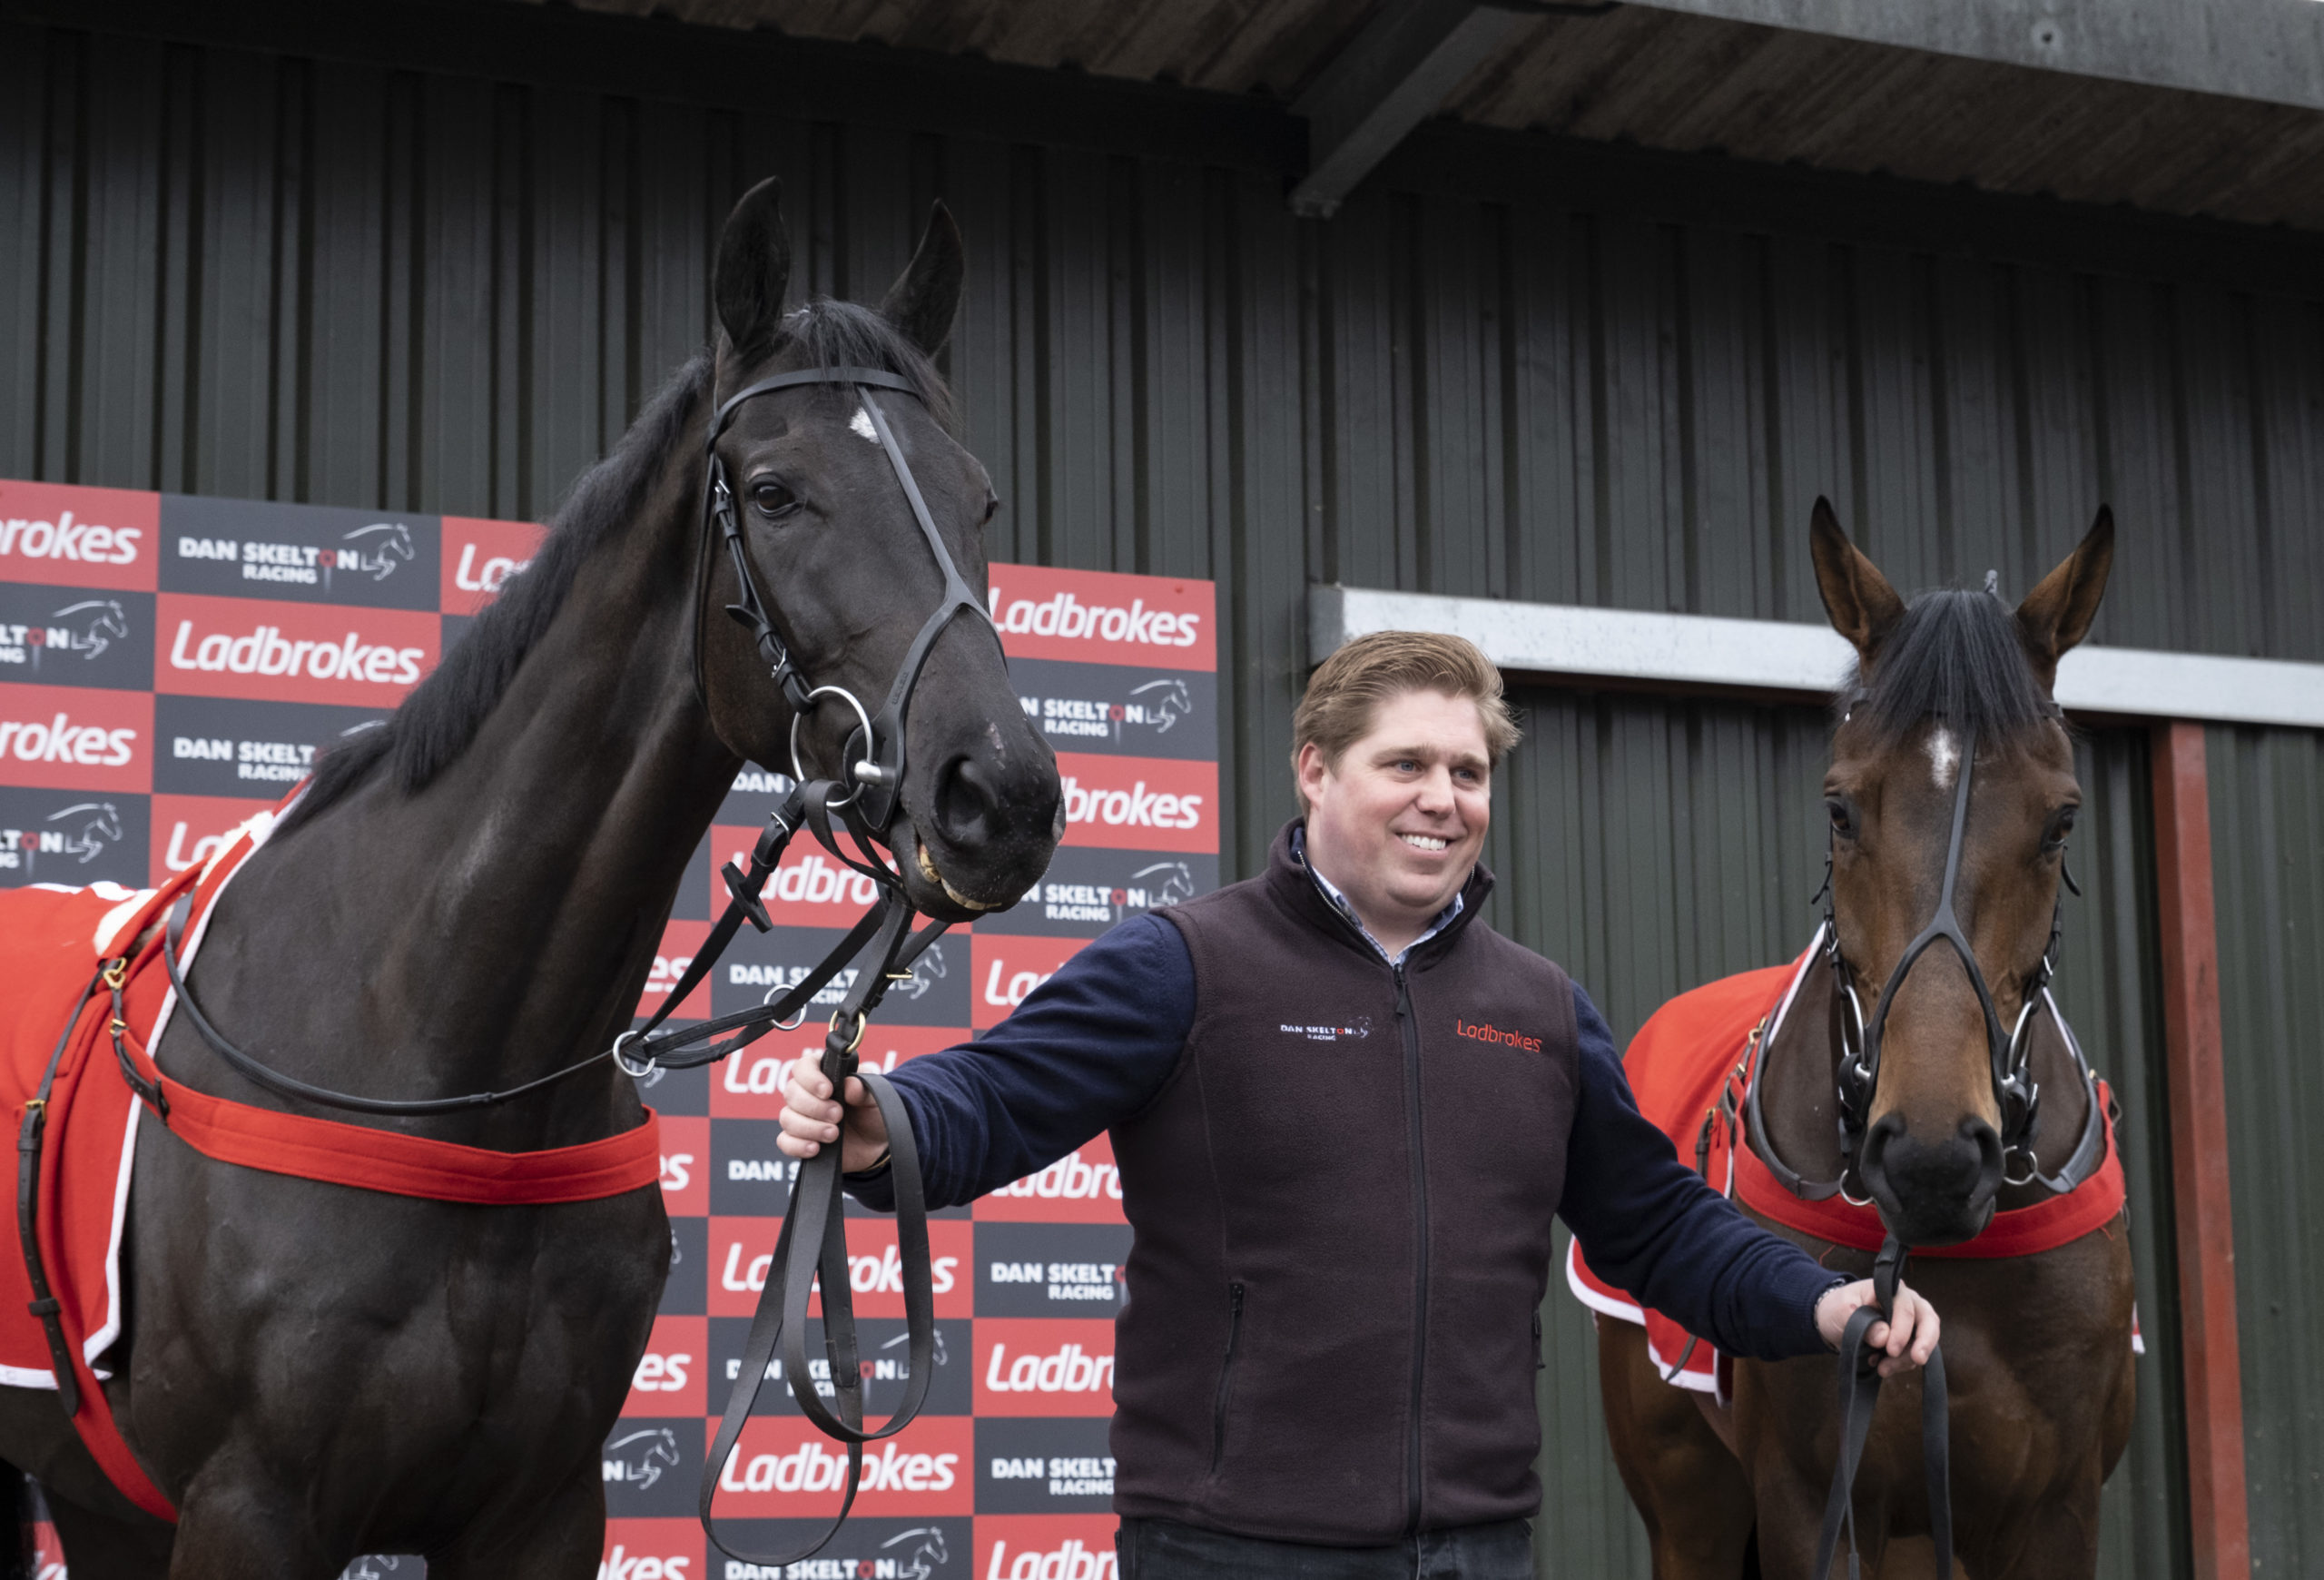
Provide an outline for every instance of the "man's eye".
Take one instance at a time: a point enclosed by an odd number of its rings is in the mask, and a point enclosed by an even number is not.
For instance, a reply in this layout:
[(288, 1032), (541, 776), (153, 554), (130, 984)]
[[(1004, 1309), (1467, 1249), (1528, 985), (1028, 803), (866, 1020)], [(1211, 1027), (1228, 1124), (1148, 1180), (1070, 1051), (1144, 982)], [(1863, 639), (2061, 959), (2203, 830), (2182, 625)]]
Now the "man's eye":
[(797, 508), (798, 500), (791, 489), (778, 481), (768, 479), (760, 481), (753, 486), (751, 495), (753, 507), (763, 515), (771, 518), (779, 517)]

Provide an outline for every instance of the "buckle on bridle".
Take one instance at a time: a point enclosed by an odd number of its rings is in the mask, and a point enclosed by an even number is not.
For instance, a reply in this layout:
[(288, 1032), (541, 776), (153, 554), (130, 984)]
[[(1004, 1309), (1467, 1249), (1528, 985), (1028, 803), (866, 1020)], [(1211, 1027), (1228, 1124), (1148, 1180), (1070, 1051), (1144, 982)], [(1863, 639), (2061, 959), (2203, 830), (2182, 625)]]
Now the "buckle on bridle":
[[(867, 1028), (868, 1017), (862, 1010), (855, 1012), (855, 1027), (852, 1037), (841, 1052), (852, 1056), (860, 1047)], [(832, 1012), (829, 1024), (829, 1035), (837, 1038), (844, 1010)]]

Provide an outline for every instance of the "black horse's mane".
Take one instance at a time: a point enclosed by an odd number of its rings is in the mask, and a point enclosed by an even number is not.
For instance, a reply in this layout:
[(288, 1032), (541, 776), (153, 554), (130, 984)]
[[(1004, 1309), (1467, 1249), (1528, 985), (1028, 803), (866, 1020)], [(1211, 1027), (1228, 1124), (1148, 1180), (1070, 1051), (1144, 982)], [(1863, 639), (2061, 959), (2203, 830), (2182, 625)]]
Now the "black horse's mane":
[[(382, 725), (349, 737), (321, 755), (307, 790), (277, 832), (285, 834), (311, 820), (387, 765), (402, 794), (417, 793), (462, 755), (560, 608), (584, 560), (635, 520), (662, 468), (712, 390), (714, 360), (708, 349), (691, 357), (647, 403), (611, 453), (585, 471), (553, 517), (540, 548), (525, 569), (511, 578), (432, 673)], [(948, 390), (929, 359), (880, 313), (857, 304), (819, 299), (786, 316), (777, 351), (798, 352), (804, 366), (878, 368), (904, 377), (934, 419), (950, 433), (955, 419)]]
[(1877, 744), (1892, 746), (1933, 716), (1955, 730), (1972, 730), (1989, 739), (2010, 739), (2032, 731), (2053, 716), (2052, 705), (2040, 687), (2010, 611), (1989, 592), (1945, 588), (1919, 593), (1912, 599), (1901, 622), (1880, 646), (1868, 684), (1839, 699), (1842, 714), (1869, 726)]

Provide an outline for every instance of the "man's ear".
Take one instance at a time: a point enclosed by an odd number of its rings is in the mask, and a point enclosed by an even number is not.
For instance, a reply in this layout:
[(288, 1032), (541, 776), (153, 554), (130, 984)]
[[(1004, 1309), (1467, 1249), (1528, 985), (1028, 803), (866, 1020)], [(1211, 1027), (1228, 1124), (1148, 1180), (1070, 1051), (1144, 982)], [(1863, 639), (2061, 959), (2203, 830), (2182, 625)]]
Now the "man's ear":
[(1315, 741), (1309, 741), (1302, 745), (1294, 755), (1295, 785), (1302, 805), (1303, 815), (1312, 811), (1312, 795), (1328, 772), (1328, 764), (1321, 748)]

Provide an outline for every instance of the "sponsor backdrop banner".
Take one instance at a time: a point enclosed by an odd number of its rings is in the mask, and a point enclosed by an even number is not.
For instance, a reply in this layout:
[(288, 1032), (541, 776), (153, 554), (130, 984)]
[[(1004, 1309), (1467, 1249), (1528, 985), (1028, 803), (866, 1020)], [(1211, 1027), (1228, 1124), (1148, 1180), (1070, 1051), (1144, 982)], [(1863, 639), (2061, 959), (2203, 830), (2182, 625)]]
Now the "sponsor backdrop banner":
[[(0, 480), (0, 883), (147, 886), (206, 859), (232, 828), (278, 799), (334, 740), (376, 724), (419, 683), (537, 547), (542, 528), (524, 523), (229, 500)], [(1129, 1239), (1111, 1147), (1102, 1135), (1067, 1159), (931, 1223), (939, 1334), (926, 1412), (912, 1428), (870, 1451), (855, 1514), (812, 1574), (989, 1580), (1112, 1580), (1112, 1330)], [(990, 597), (1022, 708), (1059, 755), (1069, 828), (1049, 872), (1014, 910), (946, 934), (888, 1002), (862, 1052), (885, 1070), (990, 1029), (1088, 941), (1125, 918), (1208, 891), (1218, 883), (1216, 617), (1210, 582), (995, 565)], [(691, 1512), (712, 1429), (729, 1393), (794, 1170), (774, 1146), (781, 1063), (822, 1045), (813, 1018), (710, 1070), (657, 1076), (645, 1094), (664, 1116), (663, 1187), (674, 1233), (670, 1282), (625, 1409), (601, 1456), (610, 1521), (600, 1580), (763, 1580), (708, 1552)], [(769, 888), (772, 933), (745, 932), (679, 1016), (696, 1019), (758, 1003), (797, 979), (870, 903), (869, 884), (803, 840)], [(720, 1506), (746, 1546), (779, 1548), (834, 1511), (845, 1458), (797, 1413), (777, 1364), (723, 1481)], [(789, 779), (754, 764), (737, 777), (670, 916), (639, 1012), (655, 1010), (684, 973), (724, 898), (717, 867), (746, 852)], [(849, 1230), (870, 1410), (891, 1409), (908, 1375), (893, 1224), (856, 1210)], [(425, 1565), (411, 1556), (363, 1559), (350, 1573), (417, 1580)]]

